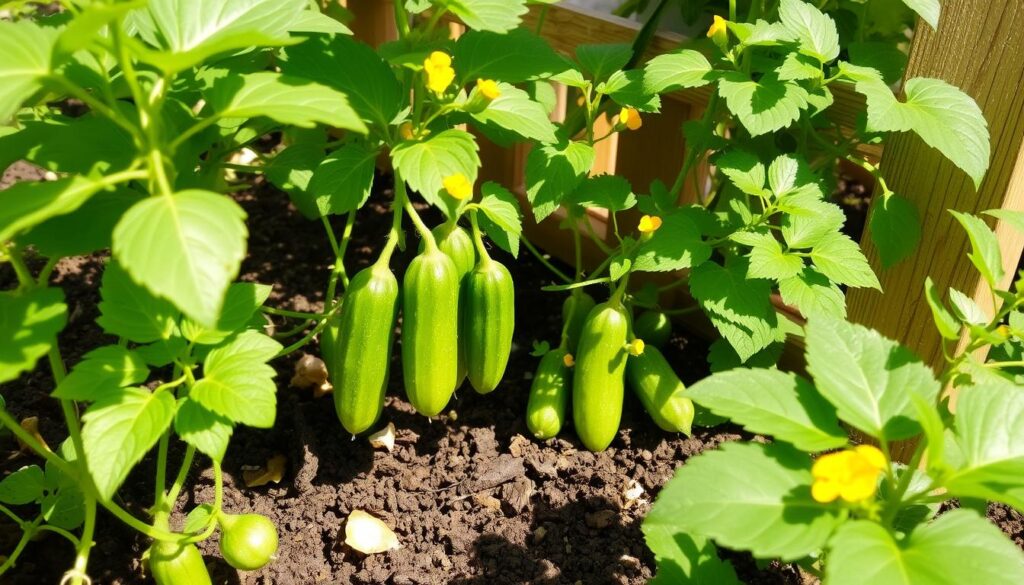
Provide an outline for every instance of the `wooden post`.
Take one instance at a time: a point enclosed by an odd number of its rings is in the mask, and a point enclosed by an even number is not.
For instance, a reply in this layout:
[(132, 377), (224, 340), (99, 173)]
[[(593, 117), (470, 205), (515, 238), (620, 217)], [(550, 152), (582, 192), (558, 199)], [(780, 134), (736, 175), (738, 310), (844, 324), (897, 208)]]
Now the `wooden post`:
[[(947, 209), (976, 213), (993, 208), (1024, 209), (1024, 58), (1024, 4), (1018, 0), (951, 0), (943, 2), (941, 21), (937, 32), (923, 23), (918, 26), (908, 67), (907, 77), (937, 77), (963, 89), (978, 102), (990, 126), (992, 150), (991, 166), (978, 192), (969, 178), (914, 135), (902, 134), (886, 144), (881, 167), (893, 191), (911, 200), (922, 214), (922, 240), (916, 255), (885, 271), (867, 233), (862, 245), (880, 280), (885, 294), (865, 289), (853, 289), (848, 295), (850, 320), (872, 327), (912, 349), (937, 370), (944, 366), (941, 337), (937, 334), (923, 291), (924, 278), (930, 276), (942, 292), (952, 286), (970, 296), (989, 312), (993, 302), (987, 287), (966, 256), (970, 248), (968, 237)], [(998, 235), (1006, 274), (1003, 287), (1012, 283), (1024, 244), (1024, 239), (1008, 225), (985, 216)]]

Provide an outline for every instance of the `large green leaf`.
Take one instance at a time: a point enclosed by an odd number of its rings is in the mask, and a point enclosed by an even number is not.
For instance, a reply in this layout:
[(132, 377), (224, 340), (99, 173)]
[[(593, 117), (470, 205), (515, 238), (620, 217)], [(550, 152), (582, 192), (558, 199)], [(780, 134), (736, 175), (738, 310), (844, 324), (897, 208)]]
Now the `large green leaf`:
[(462, 173), (472, 184), (476, 182), (480, 165), (478, 146), (472, 135), (463, 130), (450, 129), (432, 135), (421, 141), (415, 142), (403, 142), (392, 150), (392, 159), (397, 170), (412, 189), (419, 192), (428, 202), (448, 213), (456, 201), (442, 190), (444, 177)]
[(812, 482), (810, 457), (785, 444), (726, 443), (717, 450), (709, 451), (687, 461), (660, 493), (649, 516), (662, 519), (663, 523), (673, 522), (676, 531), (715, 540), (719, 545), (734, 549), (751, 551), (758, 558), (779, 557), (784, 560), (799, 559), (822, 548), (831, 534), (842, 522), (843, 514), (837, 507), (817, 502), (811, 497), (810, 489)]
[(941, 388), (930, 369), (905, 348), (874, 331), (861, 326), (838, 320), (819, 318), (810, 320), (806, 330), (808, 372), (812, 374), (818, 391), (835, 406), (841, 420), (876, 438), (891, 440), (906, 439), (921, 431), (917, 422), (917, 414), (910, 397), (912, 393), (933, 403)]
[(653, 511), (645, 519), (641, 527), (647, 546), (655, 556), (657, 571), (655, 577), (647, 583), (651, 585), (739, 585), (739, 581), (730, 562), (721, 560), (714, 544), (705, 538), (681, 532), (677, 529), (675, 518), (666, 514), (659, 514)]
[(273, 381), (275, 370), (265, 363), (273, 358), (282, 347), (270, 337), (249, 329), (229, 339), (225, 344), (211, 351), (204, 362), (204, 376), (191, 390), (189, 397), (207, 409), (224, 417), (233, 422), (261, 428), (270, 428), (274, 423), (276, 412), (276, 387)]
[(100, 315), (96, 321), (106, 332), (137, 343), (147, 343), (170, 338), (176, 329), (176, 322), (179, 312), (172, 304), (165, 300), (154, 297), (148, 290), (133, 282), (127, 273), (114, 260), (106, 264), (100, 289), (101, 299), (99, 306)]
[(968, 257), (985, 279), (992, 290), (996, 290), (1002, 283), (1004, 275), (1000, 245), (997, 237), (991, 228), (979, 217), (951, 210), (950, 212), (964, 228), (968, 235), (972, 245), (972, 250)]
[(921, 236), (920, 216), (914, 204), (905, 198), (890, 193), (872, 205), (870, 220), (870, 232), (872, 241), (878, 250), (883, 266), (888, 268), (911, 255), (917, 246)]
[(575, 49), (575, 54), (583, 71), (593, 80), (597, 82), (606, 80), (614, 73), (624, 68), (632, 57), (632, 46), (628, 43), (619, 43), (615, 44), (586, 44), (578, 45)]
[(45, 477), (42, 468), (35, 464), (25, 466), (11, 473), (0, 481), (0, 503), (11, 505), (25, 505), (42, 500), (45, 487)]
[(114, 231), (113, 252), (119, 263), (133, 278), (158, 296), (169, 299), (184, 313), (201, 324), (212, 327), (216, 324), (227, 287), (237, 274), (246, 249), (247, 230), (244, 222), (245, 212), (231, 199), (208, 191), (190, 190), (166, 196), (151, 197), (135, 205), (124, 215)]
[(962, 465), (943, 483), (953, 496), (977, 498), (1008, 503), (1024, 511), (1024, 432), (1024, 390), (1009, 383), (1000, 384), (992, 383), (962, 389), (959, 395), (955, 423), (956, 434), (963, 456)]
[(79, 176), (75, 176), (54, 181), (28, 181), (20, 182), (0, 192), (0, 241), (10, 240), (19, 233), (38, 225), (51, 218), (75, 211), (106, 185), (102, 182)]
[(110, 500), (132, 469), (153, 446), (170, 424), (174, 416), (176, 404), (172, 393), (168, 391), (152, 392), (144, 388), (127, 388), (97, 401), (83, 415), (82, 438), (86, 463), (101, 499)]
[(576, 204), (585, 207), (595, 207), (615, 212), (629, 209), (636, 205), (637, 199), (628, 180), (621, 176), (604, 174), (585, 178), (571, 195), (571, 200)]
[(37, 360), (48, 352), (65, 324), (67, 311), (62, 290), (57, 288), (37, 288), (19, 292), (0, 292), (0, 382), (5, 382), (17, 378), (21, 372), (31, 370), (35, 365)]
[(995, 527), (971, 510), (953, 510), (941, 516), (932, 523), (920, 526), (900, 542), (880, 524), (864, 520), (850, 522), (839, 529), (829, 543), (829, 553), (824, 585), (918, 585), (1011, 584), (1024, 582), (1024, 554)]
[(527, 92), (506, 83), (499, 83), (500, 95), (488, 104), (485, 109), (471, 115), (475, 120), (484, 125), (492, 124), (525, 138), (543, 143), (551, 143), (556, 141), (555, 127), (550, 120), (542, 104), (532, 100)]
[(305, 79), (267, 71), (247, 74), (229, 74), (216, 80), (204, 96), (211, 107), (221, 118), (247, 118), (266, 116), (280, 123), (302, 127), (311, 127), (318, 123), (365, 133), (367, 129), (357, 113), (353, 110), (344, 94), (333, 88)]
[(846, 317), (846, 308), (845, 297), (842, 290), (827, 277), (812, 267), (805, 267), (798, 275), (779, 281), (779, 291), (784, 302), (797, 308), (807, 318), (823, 317), (838, 318), (842, 319)]
[(811, 248), (826, 238), (840, 231), (846, 219), (844, 212), (839, 206), (822, 200), (818, 197), (799, 196), (782, 198), (779, 202), (779, 207), (786, 212), (781, 221), (783, 237), (790, 248), (801, 249)]
[(0, 123), (6, 123), (16, 112), (25, 101), (40, 89), (42, 81), (51, 71), (51, 54), (59, 33), (58, 29), (40, 27), (29, 20), (23, 20), (18, 22), (0, 21)]
[(717, 415), (726, 417), (754, 433), (770, 435), (781, 441), (787, 442), (804, 451), (816, 452), (841, 447), (847, 444), (847, 434), (840, 428), (834, 407), (819, 394), (808, 381), (792, 374), (768, 369), (735, 369), (706, 378), (687, 390), (687, 395), (694, 401)]
[(112, 242), (112, 231), (126, 210), (146, 196), (136, 191), (122, 188), (114, 191), (99, 192), (73, 212), (53, 217), (37, 225), (18, 238), (19, 243), (31, 244), (43, 255), (52, 258), (89, 254), (110, 247)]
[[(122, 128), (109, 119), (92, 113), (75, 118), (61, 118), (22, 122), (19, 131), (0, 137), (0, 167), (5, 168), (17, 160), (23, 159), (57, 173), (71, 173), (89, 175), (96, 173), (104, 174), (127, 167), (135, 157), (137, 152), (131, 136)], [(82, 136), (89, 136), (91, 140), (82, 140)]]
[(795, 277), (806, 268), (802, 257), (784, 250), (775, 236), (770, 234), (756, 234), (760, 237), (749, 240), (752, 246), (749, 258), (748, 278), (761, 278), (781, 281)]
[(531, 149), (527, 159), (525, 172), (527, 193), (536, 221), (540, 222), (558, 209), (562, 202), (580, 183), (587, 175), (594, 161), (595, 153), (594, 148), (582, 142), (569, 141), (563, 145), (547, 145)]
[(868, 287), (881, 290), (877, 277), (871, 268), (859, 245), (845, 234), (835, 232), (824, 237), (813, 246), (811, 253), (811, 258), (816, 268), (834, 282), (840, 284), (857, 287)]
[(307, 191), (321, 216), (331, 214), (343, 214), (361, 208), (369, 198), (374, 178), (375, 165), (378, 152), (361, 143), (353, 142), (344, 145), (329, 155), (315, 168), (309, 182)]
[(521, 20), (521, 16), (527, 12), (526, 0), (435, 0), (435, 2), (445, 6), (465, 23), (471, 29), (501, 33), (509, 31), (519, 26)]
[(482, 196), (478, 204), (483, 216), (479, 218), (484, 229), (490, 238), (500, 247), (514, 256), (518, 255), (520, 239), (522, 233), (521, 214), (517, 198), (509, 191), (495, 182), (485, 182), (481, 188)]
[(800, 0), (782, 0), (779, 9), (779, 14), (782, 25), (798, 40), (801, 52), (817, 59), (822, 63), (829, 63), (838, 57), (840, 50), (839, 37), (835, 22), (811, 4)]
[(519, 84), (524, 81), (549, 77), (572, 67), (567, 61), (556, 53), (544, 39), (523, 28), (518, 28), (503, 34), (492, 32), (471, 30), (460, 36), (454, 47), (453, 60), (457, 75), (464, 85), (481, 78)]
[(174, 421), (175, 431), (181, 439), (212, 459), (219, 462), (223, 460), (233, 429), (230, 420), (205, 408), (196, 401), (187, 398), (180, 401)]
[(59, 384), (52, 395), (57, 398), (80, 401), (97, 401), (119, 394), (122, 388), (145, 382), (150, 372), (142, 356), (135, 352), (119, 345), (108, 345), (89, 352)]
[(723, 74), (719, 81), (719, 91), (731, 111), (746, 130), (754, 137), (786, 128), (800, 117), (800, 111), (808, 106), (808, 92), (797, 83), (780, 81), (776, 74), (767, 74), (756, 81), (747, 74), (735, 71)]
[(289, 47), (285, 50), (285, 60), (280, 63), (281, 70), (286, 74), (302, 77), (342, 91), (348, 98), (349, 102), (364, 121), (377, 125), (379, 129), (386, 128), (397, 116), (408, 100), (403, 94), (401, 85), (390, 68), (372, 48), (347, 37), (319, 35), (297, 46)]
[(736, 351), (740, 358), (744, 362), (752, 356), (772, 344), (777, 338), (777, 316), (770, 302), (771, 288), (768, 281), (761, 279), (747, 280), (748, 263), (744, 260), (738, 260), (725, 267), (713, 262), (705, 262), (692, 270), (690, 284), (691, 294), (696, 298), (715, 326)]
[(694, 50), (681, 50), (676, 52), (663, 54), (653, 58), (645, 64), (643, 71), (643, 87), (646, 92), (658, 94), (683, 89), (700, 87), (709, 84), (708, 74), (712, 71), (712, 66), (704, 55)]
[(180, 325), (181, 332), (185, 338), (198, 344), (209, 345), (218, 344), (248, 325), (257, 311), (264, 303), (272, 291), (272, 286), (255, 283), (237, 282), (229, 286), (217, 323), (215, 328), (205, 327), (189, 319), (183, 320)]
[(941, 12), (941, 8), (939, 0), (903, 0), (901, 1), (913, 10), (930, 25), (933, 29), (937, 29)]
[(660, 228), (652, 234), (650, 238), (639, 245), (633, 257), (633, 270), (651, 272), (661, 272), (678, 270), (702, 265), (711, 255), (711, 247), (704, 241), (697, 225), (685, 212), (676, 212), (663, 217), (663, 222)]
[(307, 218), (314, 219), (321, 215), (319, 208), (308, 192), (308, 187), (316, 168), (324, 158), (324, 148), (322, 144), (308, 143), (300, 143), (289, 146), (275, 156), (264, 168), (264, 174), (270, 182), (287, 193), (300, 212)]

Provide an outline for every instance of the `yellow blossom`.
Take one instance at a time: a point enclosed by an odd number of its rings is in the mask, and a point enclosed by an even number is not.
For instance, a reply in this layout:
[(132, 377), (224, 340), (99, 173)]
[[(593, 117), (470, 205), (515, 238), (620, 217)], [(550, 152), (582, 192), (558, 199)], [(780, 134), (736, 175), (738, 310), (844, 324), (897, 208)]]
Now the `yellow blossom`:
[(424, 70), (427, 76), (427, 85), (429, 89), (439, 95), (444, 94), (447, 89), (452, 83), (455, 77), (455, 72), (451, 65), (452, 61), (449, 55), (441, 51), (433, 51), (424, 62)]
[(631, 355), (635, 356), (639, 356), (644, 353), (645, 345), (644, 341), (641, 339), (634, 339), (629, 345), (628, 351)]
[(478, 91), (490, 100), (493, 100), (500, 96), (501, 94), (498, 84), (494, 80), (486, 79), (477, 79), (477, 85)]
[(887, 466), (885, 455), (876, 447), (869, 445), (861, 445), (853, 448), (821, 456), (814, 464), (812, 468), (813, 483), (811, 492), (814, 499), (819, 502), (828, 503), (840, 498), (848, 502), (860, 502), (870, 498), (876, 493), (878, 476)]
[(638, 130), (642, 125), (642, 120), (638, 111), (633, 108), (622, 108), (619, 115), (619, 123), (631, 130)]
[(566, 353), (563, 357), (563, 362), (566, 367), (573, 367), (575, 364), (574, 356), (570, 353)]
[(399, 128), (399, 134), (403, 140), (412, 140), (414, 137), (413, 127), (412, 123), (407, 121), (401, 124)]
[(472, 196), (473, 189), (473, 185), (465, 175), (459, 173), (448, 176), (443, 179), (443, 185), (446, 191), (453, 197), (459, 200), (463, 200)]
[(707, 38), (712, 38), (717, 40), (723, 38), (723, 36), (727, 34), (727, 29), (728, 21), (720, 16), (714, 14), (713, 22), (707, 33)]
[(645, 215), (641, 217), (638, 226), (638, 230), (642, 233), (652, 233), (660, 228), (663, 222), (661, 218), (657, 216)]

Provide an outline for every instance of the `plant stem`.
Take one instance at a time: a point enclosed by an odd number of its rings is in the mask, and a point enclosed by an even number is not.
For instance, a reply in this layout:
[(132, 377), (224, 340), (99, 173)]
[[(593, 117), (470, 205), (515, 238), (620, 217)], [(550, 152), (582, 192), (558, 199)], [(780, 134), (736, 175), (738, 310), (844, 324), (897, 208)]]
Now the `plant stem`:
[(344, 258), (354, 225), (355, 219), (355, 211), (350, 211), (347, 215), (340, 245), (337, 241), (329, 222), (326, 217), (322, 217), (332, 248), (335, 254), (335, 259), (329, 279), (325, 302), (325, 306), (329, 306), (335, 302), (337, 286), (340, 279), (343, 289), (348, 288), (349, 280), (344, 263)]
[(52, 532), (61, 536), (68, 540), (71, 544), (77, 548), (81, 540), (68, 531), (53, 525), (44, 524), (38, 527), (37, 532)]
[(526, 249), (530, 251), (541, 263), (545, 267), (560, 280), (566, 283), (573, 283), (574, 279), (571, 278), (551, 263), (529, 240), (525, 238), (521, 238), (521, 242)]
[[(76, 542), (70, 534), (62, 533), (67, 537), (71, 538), (76, 547), (76, 557), (71, 572), (72, 577), (71, 585), (80, 585), (84, 582), (91, 583), (87, 576), (87, 569), (89, 557), (91, 551), (96, 522), (96, 499), (91, 495), (85, 495), (85, 513), (81, 538)], [(52, 530), (57, 531), (56, 527), (46, 526)]]
[(311, 313), (294, 311), (288, 310), (265, 306), (261, 306), (259, 311), (266, 313), (279, 316), (301, 319), (308, 320), (316, 320), (326, 318), (327, 314), (325, 313)]
[(0, 513), (1, 513), (7, 516), (16, 524), (20, 527), (27, 523), (18, 516), (14, 512), (4, 505), (0, 503)]
[(480, 259), (479, 262), (484, 265), (490, 264), (492, 260), (483, 241), (477, 218), (477, 209), (472, 209), (469, 214), (473, 241), (478, 253)]
[[(407, 197), (404, 202), (404, 207), (415, 227), (420, 234), (424, 241), (427, 252), (437, 251), (438, 247), (432, 233), (423, 221)], [(396, 186), (398, 175), (396, 171)], [(405, 188), (403, 182), (403, 192)]]
[(337, 303), (315, 327), (300, 340), (293, 344), (281, 350), (273, 359), (285, 356), (301, 348), (307, 344), (319, 333), (327, 326), (330, 321), (330, 317), (340, 309), (342, 303)]
[(7, 559), (0, 567), (0, 575), (2, 575), (8, 570), (14, 566), (16, 561), (36, 531), (36, 529), (43, 520), (42, 514), (26, 526), (23, 526), (23, 531), (22, 536), (15, 548)]
[(78, 471), (67, 462), (45, 447), (32, 435), (25, 431), (11, 415), (4, 409), (0, 407), (0, 425), (8, 428), (21, 442), (25, 444), (36, 453), (70, 477), (79, 477)]

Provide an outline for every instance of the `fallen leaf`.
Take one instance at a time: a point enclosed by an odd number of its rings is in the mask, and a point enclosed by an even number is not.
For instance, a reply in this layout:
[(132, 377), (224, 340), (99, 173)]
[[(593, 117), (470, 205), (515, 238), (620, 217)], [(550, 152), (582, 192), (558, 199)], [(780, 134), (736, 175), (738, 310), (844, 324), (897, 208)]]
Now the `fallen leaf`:
[[(39, 432), (38, 427), (38, 417), (34, 416), (23, 419), (20, 423), (21, 428), (32, 436), (48, 451), (52, 451), (44, 439)], [(18, 441), (21, 452), (33, 453), (35, 451), (19, 439)]]
[(345, 530), (345, 544), (356, 550), (365, 554), (373, 554), (401, 548), (401, 546), (396, 535), (384, 522), (365, 512), (357, 509), (352, 511), (347, 520)]
[(325, 362), (318, 357), (308, 354), (303, 354), (295, 365), (294, 374), (290, 382), (291, 386), (301, 389), (314, 388), (314, 398), (318, 398), (333, 391), (333, 387), (328, 380), (329, 375)]
[(389, 423), (386, 427), (375, 432), (368, 437), (368, 439), (372, 447), (377, 448), (385, 448), (388, 452), (392, 452), (394, 448), (396, 429), (394, 423)]
[(284, 475), (287, 459), (284, 455), (279, 454), (268, 459), (266, 466), (255, 470), (249, 470), (243, 471), (243, 476), (244, 482), (247, 487), (257, 487), (265, 485), (269, 483), (280, 483)]

